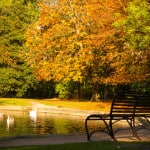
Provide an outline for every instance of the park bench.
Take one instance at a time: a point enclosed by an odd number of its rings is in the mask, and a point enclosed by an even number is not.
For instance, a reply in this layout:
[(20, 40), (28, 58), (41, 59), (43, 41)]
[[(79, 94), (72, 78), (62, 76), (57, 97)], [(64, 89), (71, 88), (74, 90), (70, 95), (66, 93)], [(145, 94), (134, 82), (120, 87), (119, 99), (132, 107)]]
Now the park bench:
[[(149, 130), (150, 124), (149, 118), (150, 116), (150, 95), (145, 93), (138, 93), (134, 92), (122, 93), (122, 92), (117, 94), (112, 101), (110, 112), (107, 114), (92, 114), (88, 116), (87, 117), (85, 121), (85, 128), (87, 136), (87, 140), (89, 141), (91, 137), (95, 132), (99, 131), (107, 133), (110, 137), (116, 141), (115, 134), (121, 129), (114, 129), (114, 125), (116, 125), (116, 123), (122, 120), (125, 120), (129, 126), (133, 135), (134, 136), (139, 139), (137, 132), (142, 129), (148, 127)], [(104, 127), (100, 126), (100, 123), (98, 129), (91, 129), (89, 126), (89, 122), (90, 122), (95, 123), (92, 121), (101, 121), (104, 123)]]

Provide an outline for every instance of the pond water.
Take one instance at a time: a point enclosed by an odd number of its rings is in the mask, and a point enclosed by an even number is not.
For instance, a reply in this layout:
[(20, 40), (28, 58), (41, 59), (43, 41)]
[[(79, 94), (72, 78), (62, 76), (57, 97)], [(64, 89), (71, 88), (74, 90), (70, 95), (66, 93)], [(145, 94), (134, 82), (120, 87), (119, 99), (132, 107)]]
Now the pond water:
[[(62, 134), (79, 133), (83, 133), (84, 131), (84, 117), (63, 115), (50, 114), (46, 113), (37, 113), (37, 116), (35, 117), (29, 115), (29, 112), (13, 111), (3, 111), (4, 115), (5, 116), (0, 116), (0, 137), (17, 136), (35, 135), (54, 134)], [(9, 116), (14, 119), (9, 119), (9, 122), (8, 119), (8, 115)]]

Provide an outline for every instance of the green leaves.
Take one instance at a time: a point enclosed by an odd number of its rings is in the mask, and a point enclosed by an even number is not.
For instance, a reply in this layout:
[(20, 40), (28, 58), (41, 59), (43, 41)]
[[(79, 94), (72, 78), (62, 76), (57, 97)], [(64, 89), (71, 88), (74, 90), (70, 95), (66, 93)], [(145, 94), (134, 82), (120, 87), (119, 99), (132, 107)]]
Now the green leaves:
[(0, 55), (0, 92), (1, 94), (5, 93), (5, 97), (8, 94), (12, 94), (16, 96), (16, 97), (20, 97), (24, 95), (27, 90), (35, 84), (35, 79), (30, 68), (27, 67), (22, 59), (20, 54), (22, 51), (25, 42), (24, 33), (29, 23), (30, 23), (35, 20), (36, 20), (37, 10), (35, 3), (29, 3), (29, 0), (24, 5), (24, 1), (17, 0), (15, 1), (7, 1), (2, 0), (3, 3), (0, 2)]
[(139, 1), (141, 0), (135, 0), (131, 2), (130, 2), (127, 9), (126, 10), (127, 16), (123, 24), (123, 28), (126, 35), (126, 39), (129, 45), (129, 48), (136, 50), (145, 50), (149, 47), (150, 47), (150, 14), (150, 7), (147, 1), (148, 0)]
[(116, 59), (111, 65), (113, 65), (115, 70), (116, 70), (113, 75), (112, 79), (115, 78), (115, 80), (119, 79), (120, 77), (120, 81), (127, 82), (137, 82), (141, 80), (147, 80), (150, 76), (149, 71), (150, 73), (150, 68), (149, 64), (150, 60), (149, 56), (150, 40), (150, 8), (148, 3), (147, 0), (142, 0), (144, 1), (138, 0), (134, 0), (130, 2), (129, 2), (123, 14), (117, 15), (118, 17), (118, 21), (113, 24), (116, 28), (116, 35), (120, 34), (120, 40), (121, 38), (123, 43), (122, 46), (118, 52)]
[(37, 81), (32, 73), (32, 70), (26, 66), (25, 65), (21, 65), (16, 68), (8, 68), (10, 67), (5, 68), (1, 68), (0, 71), (0, 93), (6, 93), (9, 97), (9, 94), (17, 97), (21, 97), (26, 93), (28, 89), (34, 87), (34, 86), (37, 82)]

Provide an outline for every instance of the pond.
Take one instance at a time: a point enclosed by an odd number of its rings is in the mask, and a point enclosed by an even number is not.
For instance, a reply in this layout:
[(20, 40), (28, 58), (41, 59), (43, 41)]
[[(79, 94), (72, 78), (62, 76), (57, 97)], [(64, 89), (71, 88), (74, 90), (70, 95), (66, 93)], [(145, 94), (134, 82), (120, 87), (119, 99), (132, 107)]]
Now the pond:
[[(56, 114), (42, 113), (37, 113), (37, 115), (36, 117), (32, 116), (29, 115), (29, 112), (13, 111), (3, 111), (4, 115), (5, 116), (0, 116), (0, 137), (17, 136), (35, 135), (54, 134), (62, 134), (83, 133), (84, 131), (84, 121), (85, 117), (73, 116)], [(8, 115), (10, 119), (8, 121)]]

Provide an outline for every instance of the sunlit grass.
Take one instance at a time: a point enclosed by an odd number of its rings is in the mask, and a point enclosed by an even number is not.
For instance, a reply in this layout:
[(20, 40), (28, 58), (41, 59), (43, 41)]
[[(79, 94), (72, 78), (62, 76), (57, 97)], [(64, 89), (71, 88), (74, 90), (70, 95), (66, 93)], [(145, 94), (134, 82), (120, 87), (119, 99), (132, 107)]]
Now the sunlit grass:
[(108, 111), (110, 108), (110, 104), (111, 104), (110, 100), (109, 102), (97, 102), (83, 101), (67, 100), (45, 100), (43, 101), (44, 100), (40, 101), (43, 105), (44, 104), (52, 106), (57, 106), (61, 108), (69, 108), (73, 109), (88, 110), (104, 111)]
[(101, 102), (103, 101), (97, 102), (85, 101), (73, 100), (69, 99), (71, 100), (51, 99), (41, 99), (43, 100), (35, 99), (30, 99), (14, 98), (0, 98), (0, 106), (31, 106), (34, 102), (34, 104), (38, 103), (50, 106), (55, 106), (61, 108), (65, 108), (76, 109), (85, 110), (102, 111), (108, 111), (110, 108), (111, 101), (110, 103), (110, 101), (106, 102)]

